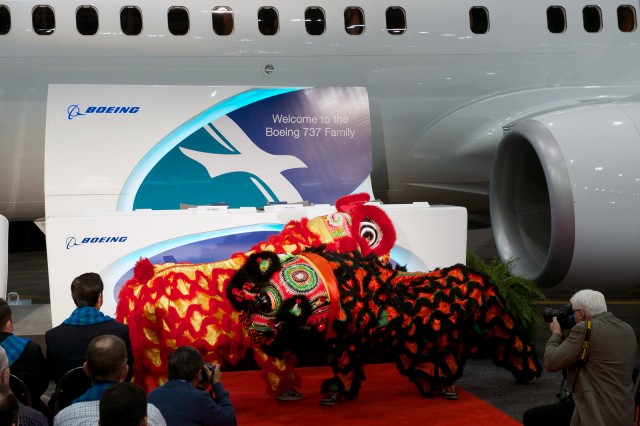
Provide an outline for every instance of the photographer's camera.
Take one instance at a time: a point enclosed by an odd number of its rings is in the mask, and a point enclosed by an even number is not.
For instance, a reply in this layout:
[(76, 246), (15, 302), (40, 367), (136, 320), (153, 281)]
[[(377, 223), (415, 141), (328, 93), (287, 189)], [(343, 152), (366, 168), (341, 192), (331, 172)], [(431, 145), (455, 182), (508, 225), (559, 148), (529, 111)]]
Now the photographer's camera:
[(549, 308), (545, 308), (543, 312), (543, 320), (548, 323), (551, 323), (554, 317), (557, 317), (557, 320), (560, 325), (562, 330), (567, 330), (572, 328), (576, 324), (573, 311), (571, 303), (566, 305), (562, 305), (559, 309)]
[[(200, 373), (200, 385), (202, 385), (206, 386), (213, 383), (215, 367), (211, 364), (207, 363), (204, 363)], [(211, 372), (211, 376), (209, 376), (205, 370), (205, 369), (209, 370)]]

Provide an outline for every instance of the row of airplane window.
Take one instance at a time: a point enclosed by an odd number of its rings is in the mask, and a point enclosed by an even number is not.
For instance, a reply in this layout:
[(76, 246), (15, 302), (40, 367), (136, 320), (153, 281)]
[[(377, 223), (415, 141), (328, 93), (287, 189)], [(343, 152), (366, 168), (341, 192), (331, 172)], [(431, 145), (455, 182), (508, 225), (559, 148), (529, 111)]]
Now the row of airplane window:
[[(32, 23), (34, 32), (39, 35), (52, 35), (56, 29), (54, 9), (50, 6), (40, 5), (32, 9)], [(99, 19), (97, 8), (83, 5), (76, 8), (76, 27), (79, 34), (88, 36), (98, 33)], [(131, 36), (139, 35), (142, 31), (143, 25), (142, 10), (135, 6), (125, 6), (120, 9), (120, 19), (121, 29), (124, 34)], [(212, 9), (212, 28), (216, 35), (225, 36), (232, 34), (234, 30), (234, 11), (228, 6), (217, 6)], [(168, 30), (174, 35), (179, 36), (188, 34), (190, 27), (189, 12), (186, 7), (176, 6), (168, 8), (167, 15)], [(403, 35), (407, 30), (406, 14), (404, 8), (392, 5), (385, 10), (386, 30), (390, 35)], [(348, 35), (359, 35), (365, 32), (365, 13), (362, 7), (351, 6), (344, 9), (344, 29)], [(277, 8), (266, 6), (258, 9), (257, 22), (260, 33), (267, 36), (274, 35), (280, 31)], [(309, 35), (316, 36), (324, 34), (326, 29), (326, 18), (324, 10), (320, 7), (306, 7), (304, 18), (306, 31)], [(470, 31), (476, 34), (485, 34), (490, 30), (489, 10), (482, 6), (475, 6), (469, 9), (469, 19)], [(565, 9), (561, 6), (549, 6), (546, 11), (547, 26), (550, 33), (564, 33), (567, 29), (567, 18)], [(599, 6), (587, 5), (582, 10), (583, 27), (586, 32), (593, 33), (601, 32), (603, 25), (602, 11)], [(634, 32), (637, 27), (636, 9), (631, 5), (620, 5), (617, 9), (618, 29), (622, 32)], [(11, 11), (6, 5), (0, 5), (0, 35), (7, 35), (11, 29)]]

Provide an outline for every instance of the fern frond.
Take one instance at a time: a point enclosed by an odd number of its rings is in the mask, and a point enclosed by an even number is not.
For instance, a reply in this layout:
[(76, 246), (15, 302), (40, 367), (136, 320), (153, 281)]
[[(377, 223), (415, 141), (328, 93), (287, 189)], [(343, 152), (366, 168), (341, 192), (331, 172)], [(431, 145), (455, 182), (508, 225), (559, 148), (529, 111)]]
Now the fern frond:
[(507, 310), (513, 316), (517, 327), (527, 335), (530, 339), (534, 338), (536, 326), (539, 320), (532, 299), (536, 297), (544, 300), (545, 296), (539, 288), (536, 283), (521, 276), (516, 276), (512, 275), (512, 271), (517, 263), (517, 259), (512, 258), (504, 261), (497, 257), (494, 258), (488, 263), (470, 251), (467, 251), (467, 266), (487, 276), (498, 288), (500, 294), (505, 301)]

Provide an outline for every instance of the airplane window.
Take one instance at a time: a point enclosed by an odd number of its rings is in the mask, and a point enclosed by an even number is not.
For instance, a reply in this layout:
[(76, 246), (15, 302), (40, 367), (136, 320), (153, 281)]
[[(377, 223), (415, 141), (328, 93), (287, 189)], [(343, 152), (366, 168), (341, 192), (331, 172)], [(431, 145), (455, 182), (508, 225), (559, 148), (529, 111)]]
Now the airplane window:
[(127, 35), (132, 36), (141, 34), (142, 28), (142, 14), (139, 8), (132, 6), (126, 6), (121, 9), (120, 14), (120, 22), (122, 31)]
[(583, 9), (583, 22), (585, 31), (591, 33), (595, 33), (601, 31), (602, 27), (602, 22), (601, 11), (599, 7), (595, 6), (585, 6)]
[(222, 6), (218, 6), (213, 9), (212, 14), (212, 19), (213, 29), (216, 34), (225, 36), (229, 35), (233, 32), (234, 26), (234, 18), (232, 9), (230, 7)]
[(276, 9), (272, 7), (261, 7), (258, 12), (258, 23), (259, 31), (264, 35), (274, 35), (278, 32), (279, 28), (278, 19), (278, 13)]
[(55, 30), (55, 16), (53, 10), (50, 6), (35, 6), (32, 12), (32, 23), (34, 31), (39, 35), (51, 35)]
[(551, 33), (563, 33), (566, 29), (566, 17), (565, 8), (558, 6), (550, 6), (547, 10), (547, 24), (548, 28)]
[(406, 17), (404, 9), (401, 7), (394, 7), (396, 6), (387, 8), (386, 13), (386, 20), (387, 30), (389, 34), (399, 35), (405, 33), (406, 29)]
[(180, 36), (187, 34), (189, 31), (189, 17), (188, 10), (183, 7), (171, 7), (168, 11), (167, 17), (169, 30), (173, 35)]
[(90, 6), (80, 6), (76, 11), (76, 26), (79, 33), (83, 35), (95, 35), (98, 30), (98, 15), (97, 11), (94, 7)]
[(484, 34), (488, 32), (489, 28), (489, 19), (488, 10), (484, 7), (478, 6), (474, 6), (469, 10), (470, 28), (473, 33), (478, 34)]
[(10, 31), (11, 25), (11, 17), (9, 9), (6, 6), (0, 5), (0, 35), (4, 35), (8, 33)]
[(621, 32), (634, 32), (637, 27), (637, 23), (635, 9), (632, 5), (620, 5), (617, 10), (618, 26)]
[(345, 9), (344, 13), (345, 31), (350, 35), (359, 35), (363, 33), (365, 28), (364, 12), (361, 8), (357, 7), (349, 7)]
[(319, 7), (308, 7), (305, 11), (305, 26), (306, 30), (309, 35), (320, 35), (324, 33), (326, 24), (325, 19), (325, 14), (323, 9)]
[(404, 12), (404, 9), (398, 6), (392, 6), (388, 8), (386, 13), (387, 17), (387, 32), (390, 34), (403, 34), (407, 29), (407, 18)]

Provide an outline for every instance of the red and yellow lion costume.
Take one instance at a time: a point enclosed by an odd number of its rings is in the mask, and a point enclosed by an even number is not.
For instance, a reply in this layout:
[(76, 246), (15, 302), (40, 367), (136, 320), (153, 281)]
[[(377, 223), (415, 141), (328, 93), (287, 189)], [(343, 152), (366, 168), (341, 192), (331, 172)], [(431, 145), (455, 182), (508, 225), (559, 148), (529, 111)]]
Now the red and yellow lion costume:
[(280, 233), (253, 247), (245, 253), (237, 253), (228, 260), (201, 264), (164, 264), (154, 265), (146, 259), (141, 259), (134, 269), (134, 276), (121, 289), (116, 310), (116, 319), (129, 325), (130, 336), (134, 357), (134, 381), (149, 391), (167, 381), (167, 357), (178, 347), (188, 345), (195, 347), (202, 353), (206, 362), (232, 365), (243, 359), (248, 348), (253, 349), (256, 362), (262, 369), (269, 393), (278, 394), (301, 383), (294, 369), (295, 355), (289, 354), (279, 357), (268, 356), (250, 340), (247, 329), (243, 327), (239, 312), (232, 305), (225, 292), (227, 284), (252, 253), (266, 251), (281, 254), (298, 253), (308, 248), (322, 246), (331, 251), (339, 253), (358, 251), (366, 255), (373, 254), (385, 260), (395, 242), (395, 231), (388, 216), (378, 207), (364, 204), (369, 200), (368, 194), (356, 194), (341, 198), (336, 203), (336, 213), (315, 218), (289, 222)]

